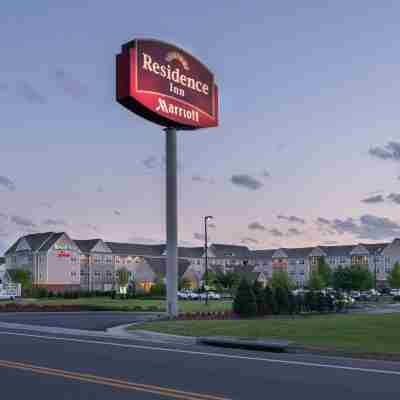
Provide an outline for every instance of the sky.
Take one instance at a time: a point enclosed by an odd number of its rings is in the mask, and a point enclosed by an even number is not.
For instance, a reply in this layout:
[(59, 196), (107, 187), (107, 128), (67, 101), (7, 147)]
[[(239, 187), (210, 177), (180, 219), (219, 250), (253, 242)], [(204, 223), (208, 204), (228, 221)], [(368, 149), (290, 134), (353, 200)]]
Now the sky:
[(156, 243), (165, 241), (165, 136), (161, 128), (129, 112), (115, 101), (115, 56), (125, 42), (142, 37), (160, 39), (182, 47), (204, 62), (214, 72), (220, 95), (220, 127), (178, 133), (179, 244), (203, 245), (203, 215), (215, 216), (209, 231), (211, 242), (249, 245), (252, 249), (389, 241), (400, 236), (400, 80), (399, 76), (400, 52), (399, 1), (269, 1), (135, 2), (122, 0), (112, 2), (80, 1), (57, 2), (40, 0), (24, 3), (6, 0), (2, 4), (0, 16), (0, 254), (22, 234), (45, 231), (67, 231), (72, 238), (102, 238), (109, 241)]

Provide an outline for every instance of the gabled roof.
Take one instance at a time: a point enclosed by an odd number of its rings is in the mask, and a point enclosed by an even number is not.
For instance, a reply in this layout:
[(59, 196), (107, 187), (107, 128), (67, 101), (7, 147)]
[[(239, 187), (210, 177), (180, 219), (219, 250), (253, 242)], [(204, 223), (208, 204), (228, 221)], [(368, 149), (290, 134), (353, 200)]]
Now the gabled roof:
[(305, 247), (303, 248), (285, 248), (283, 249), (290, 259), (291, 258), (300, 258), (305, 259), (309, 257), (314, 247)]
[(47, 232), (43, 233), (40, 233), (27, 235), (20, 238), (5, 252), (5, 255), (7, 255), (15, 252), (18, 246), (19, 242), (23, 239), (25, 239), (33, 251), (35, 251), (39, 249), (53, 234), (54, 236), (54, 232)]
[[(145, 258), (150, 267), (153, 271), (155, 273), (163, 277), (167, 276), (166, 275), (166, 259), (162, 258)], [(179, 278), (182, 277), (190, 265), (190, 263), (186, 260), (182, 259), (178, 259), (178, 274)]]
[(102, 240), (98, 238), (94, 239), (84, 240), (73, 240), (74, 242), (83, 253), (90, 253), (91, 251), (97, 244), (97, 243)]
[(320, 248), (325, 252), (328, 257), (346, 256), (350, 256), (350, 253), (355, 246), (356, 245), (339, 245), (335, 246), (317, 246)]
[(105, 242), (106, 244), (111, 250), (113, 254), (122, 255), (149, 256), (156, 257), (160, 257), (164, 251), (165, 247), (166, 246), (161, 244), (159, 245), (134, 244), (129, 243)]
[(178, 247), (178, 256), (184, 258), (201, 258), (203, 255), (204, 251), (204, 247)]
[(41, 251), (48, 251), (57, 241), (59, 239), (64, 235), (64, 232), (60, 232), (62, 233), (55, 233), (38, 249)]
[(277, 249), (272, 249), (268, 250), (255, 250), (250, 252), (252, 257), (254, 257), (260, 259), (272, 259), (272, 256), (276, 250)]
[(363, 246), (367, 248), (367, 249), (371, 255), (375, 254), (379, 254), (391, 243), (375, 243), (373, 244), (363, 244)]
[(247, 246), (232, 245), (222, 244), (212, 244), (211, 247), (214, 252), (215, 256), (219, 258), (230, 257), (244, 257), (246, 258), (251, 256), (251, 252)]

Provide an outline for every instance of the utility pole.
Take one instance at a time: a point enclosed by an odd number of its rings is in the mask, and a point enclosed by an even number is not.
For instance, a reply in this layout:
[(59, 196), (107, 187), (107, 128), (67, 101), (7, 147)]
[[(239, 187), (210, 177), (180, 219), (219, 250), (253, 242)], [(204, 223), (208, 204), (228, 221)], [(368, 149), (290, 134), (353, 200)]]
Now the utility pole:
[[(209, 215), (204, 217), (204, 221), (205, 237), (205, 286), (208, 286), (208, 249), (207, 230), (207, 223), (208, 219), (212, 219), (214, 217)], [(208, 290), (206, 290), (206, 303), (208, 306)]]

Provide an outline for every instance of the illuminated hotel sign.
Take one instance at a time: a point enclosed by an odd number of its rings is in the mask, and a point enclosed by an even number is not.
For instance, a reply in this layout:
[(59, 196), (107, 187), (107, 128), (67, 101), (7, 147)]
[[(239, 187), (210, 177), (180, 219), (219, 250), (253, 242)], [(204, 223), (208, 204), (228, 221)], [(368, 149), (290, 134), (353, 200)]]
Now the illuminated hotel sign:
[(151, 121), (163, 126), (186, 130), (210, 127), (218, 126), (218, 90), (214, 80), (214, 76), (207, 67), (194, 57), (185, 51), (173, 45), (159, 41), (147, 39), (136, 39), (122, 46), (122, 51), (117, 57), (117, 101), (131, 111)]

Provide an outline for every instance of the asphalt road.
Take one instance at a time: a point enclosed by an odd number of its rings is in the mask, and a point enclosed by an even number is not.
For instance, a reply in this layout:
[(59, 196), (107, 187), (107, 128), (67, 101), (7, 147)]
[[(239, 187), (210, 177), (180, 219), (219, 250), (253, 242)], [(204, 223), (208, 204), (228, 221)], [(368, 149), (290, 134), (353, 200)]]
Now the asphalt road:
[(31, 333), (0, 328), (0, 392), (2, 398), (13, 399), (33, 398), (48, 399), (94, 399), (98, 400), (123, 399), (182, 399), (186, 400), (255, 399), (275, 398), (288, 399), (374, 399), (384, 396), (399, 397), (400, 363), (332, 358), (304, 355), (275, 354), (223, 349), (201, 346), (164, 345), (113, 339), (87, 338), (83, 336), (66, 336)]
[(132, 313), (126, 312), (80, 312), (78, 313), (0, 313), (0, 322), (45, 326), (75, 329), (87, 330), (102, 331), (115, 326), (141, 321), (146, 318), (145, 314)]

